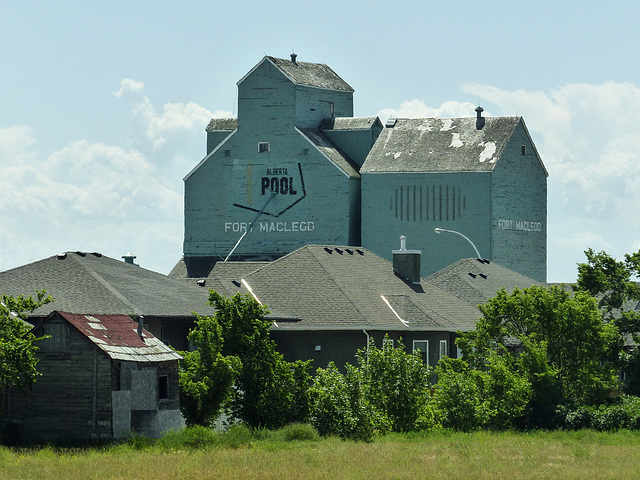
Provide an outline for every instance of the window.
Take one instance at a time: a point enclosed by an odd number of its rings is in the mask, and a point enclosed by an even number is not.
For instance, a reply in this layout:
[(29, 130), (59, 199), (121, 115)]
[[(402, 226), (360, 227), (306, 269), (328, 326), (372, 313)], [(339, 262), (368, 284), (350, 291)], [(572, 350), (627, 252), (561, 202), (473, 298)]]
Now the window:
[(526, 147), (527, 146), (523, 145), (522, 144), (520, 152), (522, 156), (523, 155), (526, 155)]
[(258, 152), (261, 153), (266, 153), (270, 152), (270, 146), (269, 142), (259, 142), (258, 145)]
[(414, 354), (418, 354), (422, 360), (424, 365), (428, 365), (428, 340), (413, 340), (413, 350)]
[(224, 151), (224, 156), (226, 157), (230, 157), (230, 149), (229, 151), (228, 149)]
[(394, 340), (389, 338), (384, 338), (382, 343), (383, 351), (386, 351), (393, 348), (394, 346)]
[(303, 151), (303, 156), (308, 156), (309, 154), (309, 150), (308, 148), (304, 148)]
[(335, 114), (335, 107), (333, 102), (329, 102), (329, 110), (330, 118), (334, 118)]
[(439, 349), (439, 359), (448, 356), (448, 349), (447, 340), (440, 340)]
[(169, 379), (168, 375), (160, 375), (158, 378), (158, 397), (160, 400), (169, 398)]
[(68, 326), (63, 323), (56, 323), (50, 322), (45, 324), (43, 330), (45, 335), (49, 335), (50, 337), (42, 342), (41, 347), (40, 347), (44, 353), (51, 354), (61, 354), (70, 353), (70, 334)]

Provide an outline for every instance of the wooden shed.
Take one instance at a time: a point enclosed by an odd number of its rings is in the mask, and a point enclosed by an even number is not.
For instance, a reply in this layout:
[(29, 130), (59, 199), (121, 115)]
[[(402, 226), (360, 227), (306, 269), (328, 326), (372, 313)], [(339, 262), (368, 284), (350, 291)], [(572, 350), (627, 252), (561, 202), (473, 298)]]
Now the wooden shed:
[(142, 321), (136, 322), (127, 315), (100, 315), (76, 314), (54, 311), (32, 331), (37, 335), (51, 336), (40, 342), (38, 370), (42, 374), (27, 395), (15, 389), (6, 394), (3, 421), (5, 439), (16, 442), (108, 440), (126, 437), (133, 431), (143, 436), (158, 437), (168, 430), (181, 428), (183, 424), (179, 406), (178, 362), (182, 357), (144, 329)]

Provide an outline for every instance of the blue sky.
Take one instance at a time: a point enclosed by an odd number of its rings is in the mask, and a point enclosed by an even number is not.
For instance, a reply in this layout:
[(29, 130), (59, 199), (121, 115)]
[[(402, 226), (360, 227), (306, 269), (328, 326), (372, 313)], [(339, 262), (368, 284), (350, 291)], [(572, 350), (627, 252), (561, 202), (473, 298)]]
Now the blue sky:
[(574, 281), (586, 248), (605, 250), (618, 258), (640, 248), (640, 67), (635, 57), (639, 39), (640, 4), (633, 2), (523, 2), (325, 1), (150, 2), (13, 2), (1, 0), (0, 45), (0, 272), (68, 250), (99, 251), (116, 259), (131, 251), (143, 267), (167, 274), (181, 256), (183, 231), (182, 178), (203, 158), (206, 144), (204, 129), (210, 117), (236, 114), (236, 82), (266, 55), (286, 58), (295, 50), (298, 60), (328, 64), (355, 89), (355, 114), (389, 116), (474, 116), (473, 108), (480, 103), (488, 115), (522, 115), (550, 174), (548, 184), (548, 281)]

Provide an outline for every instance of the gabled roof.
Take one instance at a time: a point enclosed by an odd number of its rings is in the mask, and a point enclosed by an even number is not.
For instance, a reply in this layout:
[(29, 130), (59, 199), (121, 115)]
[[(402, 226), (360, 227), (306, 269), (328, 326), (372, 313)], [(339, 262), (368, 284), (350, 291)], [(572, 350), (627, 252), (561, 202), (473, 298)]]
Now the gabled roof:
[(183, 359), (182, 357), (143, 328), (140, 336), (137, 331), (138, 325), (127, 315), (99, 315), (75, 314), (71, 313), (54, 311), (42, 322), (35, 328), (39, 328), (57, 316), (61, 317), (76, 328), (79, 332), (90, 340), (101, 350), (114, 360), (141, 362), (158, 362)]
[(175, 317), (191, 317), (192, 310), (207, 313), (213, 310), (207, 305), (208, 297), (208, 290), (178, 279), (168, 277), (164, 275), (96, 253), (67, 252), (0, 273), (0, 292), (9, 295), (34, 295), (36, 290), (45, 290), (55, 301), (41, 307), (30, 316), (43, 317), (55, 310), (74, 312), (91, 312), (95, 314), (128, 314)]
[(372, 116), (368, 117), (336, 117), (323, 120), (321, 127), (322, 130), (331, 130), (336, 131), (345, 130), (349, 131), (356, 130), (369, 130), (375, 126), (382, 128), (382, 124), (380, 120), (377, 116)]
[(510, 294), (516, 288), (523, 289), (535, 285), (544, 285), (535, 280), (504, 267), (494, 262), (482, 261), (472, 258), (460, 260), (441, 270), (427, 277), (426, 281), (433, 284), (459, 298), (471, 305), (475, 306), (486, 303), (490, 299), (496, 296), (497, 292), (503, 288)]
[(300, 129), (296, 128), (311, 144), (327, 158), (344, 172), (348, 177), (359, 177), (360, 176), (357, 170), (357, 166), (345, 155), (339, 150), (337, 146), (333, 143), (323, 134), (319, 130), (307, 129)]
[(350, 92), (355, 91), (351, 87), (328, 66), (324, 64), (311, 63), (287, 60), (269, 56), (266, 56), (240, 80), (236, 83), (239, 85), (259, 67), (265, 60), (270, 62), (295, 84), (330, 90), (334, 90)]
[[(281, 318), (299, 320), (281, 322), (276, 319), (277, 328), (283, 330), (374, 330), (465, 331), (474, 328), (479, 312), (476, 308), (428, 282), (418, 287), (408, 284), (395, 274), (390, 262), (363, 248), (308, 245), (274, 261), (247, 272), (240, 278), (220, 278), (229, 288), (234, 284), (237, 291), (253, 295)], [(214, 268), (209, 277), (213, 278), (222, 273)]]
[(520, 117), (486, 117), (483, 129), (476, 128), (476, 117), (471, 118), (445, 118), (397, 119), (391, 128), (385, 128), (380, 134), (363, 165), (361, 172), (375, 173), (382, 172), (474, 172), (491, 171), (500, 157), (516, 126), (522, 121)]

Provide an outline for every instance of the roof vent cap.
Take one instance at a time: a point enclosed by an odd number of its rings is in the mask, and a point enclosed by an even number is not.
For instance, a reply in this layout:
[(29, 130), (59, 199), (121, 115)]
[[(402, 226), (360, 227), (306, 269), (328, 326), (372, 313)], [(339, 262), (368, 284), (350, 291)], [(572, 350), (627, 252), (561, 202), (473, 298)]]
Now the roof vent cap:
[(297, 65), (297, 60), (296, 62), (297, 54), (293, 53), (291, 53), (290, 58), (291, 58), (291, 62), (296, 65)]

